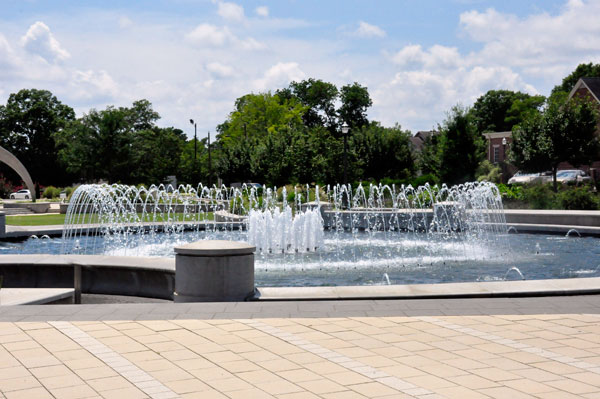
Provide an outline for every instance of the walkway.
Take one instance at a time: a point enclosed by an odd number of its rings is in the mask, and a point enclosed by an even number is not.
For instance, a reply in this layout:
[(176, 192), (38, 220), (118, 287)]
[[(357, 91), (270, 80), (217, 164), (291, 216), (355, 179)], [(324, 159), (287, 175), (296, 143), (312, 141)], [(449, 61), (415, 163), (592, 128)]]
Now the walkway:
[(0, 398), (220, 398), (405, 398), (592, 398), (600, 396), (600, 296), (419, 300), (168, 304), (62, 305), (0, 307)]

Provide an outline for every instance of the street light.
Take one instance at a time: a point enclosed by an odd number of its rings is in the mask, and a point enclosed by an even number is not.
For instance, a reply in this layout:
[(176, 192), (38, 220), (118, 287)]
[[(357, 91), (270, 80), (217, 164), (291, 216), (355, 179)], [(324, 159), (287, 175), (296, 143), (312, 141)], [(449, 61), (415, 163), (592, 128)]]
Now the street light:
[(507, 141), (506, 137), (503, 137), (502, 140), (503, 151), (502, 168), (502, 182), (504, 183), (506, 180), (506, 149)]
[(208, 178), (209, 186), (210, 188), (212, 185), (212, 172), (211, 153), (211, 147), (210, 134), (210, 130), (208, 133), (208, 162), (209, 174)]
[(194, 179), (198, 180), (197, 179), (197, 160), (196, 162), (197, 156), (197, 126), (193, 119), (190, 119), (190, 123), (194, 126), (194, 165), (193, 169)]
[(344, 165), (344, 184), (348, 184), (347, 177), (347, 137), (350, 129), (348, 125), (344, 123), (341, 130), (344, 140), (344, 159), (343, 157)]

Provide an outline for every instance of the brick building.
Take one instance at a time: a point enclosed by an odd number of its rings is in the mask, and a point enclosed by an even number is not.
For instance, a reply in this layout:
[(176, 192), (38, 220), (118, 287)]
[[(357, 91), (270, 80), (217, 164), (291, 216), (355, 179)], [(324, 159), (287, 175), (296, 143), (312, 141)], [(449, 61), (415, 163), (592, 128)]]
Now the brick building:
[[(487, 159), (494, 164), (499, 164), (506, 168), (508, 175), (505, 180), (517, 170), (511, 165), (502, 164), (506, 159), (506, 154), (512, 141), (512, 132), (492, 132), (483, 134), (487, 141)], [(600, 113), (600, 78), (580, 78), (575, 85), (569, 94), (568, 99), (575, 98), (586, 98), (596, 103)], [(589, 165), (585, 165), (578, 167), (586, 171), (596, 180), (600, 180), (600, 159)], [(566, 162), (559, 164), (559, 170), (570, 169), (574, 169), (574, 167)], [(600, 135), (600, 122), (596, 133)]]

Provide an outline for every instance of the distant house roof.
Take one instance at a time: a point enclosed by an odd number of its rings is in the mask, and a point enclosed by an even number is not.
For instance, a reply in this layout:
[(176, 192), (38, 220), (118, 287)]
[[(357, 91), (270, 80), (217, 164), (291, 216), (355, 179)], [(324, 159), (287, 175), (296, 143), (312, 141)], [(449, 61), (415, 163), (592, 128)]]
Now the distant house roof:
[(437, 133), (436, 131), (418, 131), (414, 136), (410, 138), (414, 151), (419, 152), (421, 152), (424, 146), (426, 140), (433, 135)]
[(600, 78), (596, 77), (585, 77), (579, 79), (569, 94), (568, 98), (571, 99), (580, 88), (586, 88), (597, 102), (600, 103)]
[(506, 131), (504, 132), (493, 132), (483, 133), (483, 137), (484, 135), (489, 141), (489, 139), (502, 138), (508, 138), (512, 137), (512, 131)]

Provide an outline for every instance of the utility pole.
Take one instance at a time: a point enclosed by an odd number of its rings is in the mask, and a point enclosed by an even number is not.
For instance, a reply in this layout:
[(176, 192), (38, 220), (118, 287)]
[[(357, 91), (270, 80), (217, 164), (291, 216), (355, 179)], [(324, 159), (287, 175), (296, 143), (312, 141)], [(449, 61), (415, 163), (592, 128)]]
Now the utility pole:
[(210, 130), (208, 133), (208, 152), (209, 174), (209, 178), (208, 183), (209, 181), (209, 187), (213, 186), (212, 185), (212, 171), (211, 152), (211, 147), (210, 134)]
[(344, 123), (342, 127), (342, 132), (344, 143), (344, 150), (343, 159), (344, 167), (343, 184), (348, 184), (347, 177), (347, 138), (349, 131), (350, 130), (348, 125)]
[[(193, 178), (198, 181), (197, 168), (197, 126), (193, 119), (190, 119), (190, 123), (194, 126), (194, 153), (193, 174)], [(197, 181), (194, 183), (198, 183)]]

